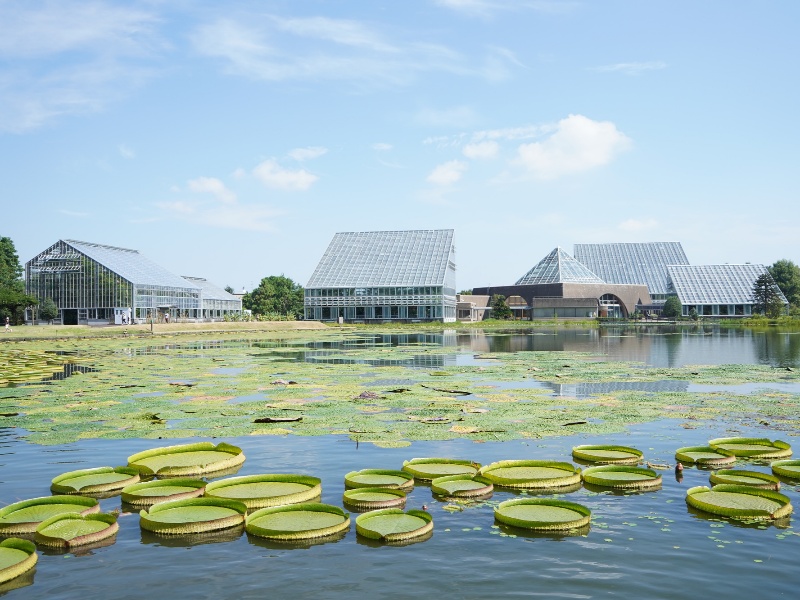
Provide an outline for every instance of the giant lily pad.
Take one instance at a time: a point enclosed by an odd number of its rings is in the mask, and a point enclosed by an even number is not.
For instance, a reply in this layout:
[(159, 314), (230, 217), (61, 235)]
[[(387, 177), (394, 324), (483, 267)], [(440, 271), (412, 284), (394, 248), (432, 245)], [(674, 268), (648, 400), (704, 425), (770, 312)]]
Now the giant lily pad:
[(442, 476), (463, 474), (476, 475), (482, 465), (471, 461), (455, 459), (441, 458), (414, 458), (403, 463), (403, 470), (411, 474), (417, 479), (424, 481), (428, 481)]
[(498, 486), (522, 489), (555, 489), (573, 486), (581, 481), (580, 470), (570, 463), (564, 462), (544, 460), (505, 460), (492, 463), (481, 468), (479, 474)]
[(246, 531), (253, 535), (273, 540), (293, 542), (306, 539), (327, 537), (349, 529), (350, 525), (350, 515), (336, 506), (319, 503), (302, 503), (275, 507), (265, 508), (248, 515), (246, 522)]
[(140, 515), (140, 528), (156, 533), (168, 535), (183, 535), (221, 530), (238, 526), (244, 523), (247, 507), (241, 502), (218, 498), (191, 498), (155, 504), (148, 510), (141, 510)]
[(159, 476), (185, 477), (190, 476), (202, 476), (228, 469), (239, 465), (244, 462), (245, 458), (241, 448), (222, 442), (215, 446), (210, 441), (191, 444), (179, 445), (150, 449), (133, 455), (128, 458), (128, 464)]
[(800, 479), (800, 460), (779, 460), (771, 463), (771, 468), (774, 474), (791, 479)]
[(737, 458), (730, 452), (726, 450), (713, 448), (710, 446), (694, 446), (692, 447), (684, 447), (677, 450), (675, 456), (676, 460), (687, 463), (694, 463), (705, 466), (717, 466), (733, 464)]
[(583, 481), (588, 484), (614, 489), (637, 490), (650, 490), (660, 488), (662, 484), (662, 476), (652, 469), (632, 466), (618, 465), (604, 465), (585, 469), (581, 474)]
[(148, 507), (161, 502), (191, 498), (202, 496), (207, 482), (197, 479), (176, 478), (176, 479), (157, 480), (129, 485), (122, 489), (121, 496), (122, 501), (132, 506), (140, 508)]
[(591, 510), (584, 506), (576, 503), (561, 500), (534, 498), (526, 498), (504, 501), (494, 509), (494, 517), (498, 522), (508, 525), (538, 531), (558, 531), (578, 529), (588, 525), (591, 518)]
[(82, 515), (71, 513), (67, 513), (52, 517), (40, 523), (35, 532), (35, 544), (49, 547), (70, 549), (76, 547), (96, 543), (114, 536), (118, 530), (116, 515), (101, 513)]
[(575, 460), (589, 463), (608, 464), (637, 465), (642, 458), (643, 454), (640, 450), (631, 447), (615, 445), (582, 445), (573, 447), (572, 451), (572, 455)]
[(493, 493), (493, 484), (489, 479), (476, 475), (455, 475), (442, 477), (432, 480), (431, 485), (431, 493), (441, 496), (459, 497), (464, 498), (473, 497), (484, 497)]
[(759, 458), (789, 458), (792, 454), (791, 446), (787, 443), (779, 440), (771, 441), (766, 438), (755, 438), (734, 437), (730, 438), (719, 438), (710, 440), (709, 445), (716, 450), (724, 450), (738, 457)]
[(429, 513), (419, 510), (410, 510), (406, 512), (398, 508), (389, 508), (365, 513), (356, 517), (356, 526), (357, 534), (370, 539), (389, 543), (404, 542), (427, 535), (433, 530), (433, 518)]
[(389, 470), (379, 469), (365, 469), (358, 471), (353, 471), (346, 474), (344, 479), (346, 488), (378, 487), (390, 489), (397, 489), (408, 490), (414, 487), (414, 475), (406, 471)]
[(35, 498), (14, 503), (0, 509), (0, 535), (25, 534), (33, 534), (40, 523), (54, 516), (67, 513), (75, 513), (83, 515), (99, 512), (100, 507), (97, 499), (72, 495), (60, 495), (54, 496)]
[(37, 562), (38, 558), (35, 545), (32, 542), (13, 537), (0, 542), (0, 583), (4, 583), (17, 577), (31, 570)]
[(359, 511), (380, 509), (398, 507), (404, 507), (406, 500), (406, 492), (402, 490), (378, 487), (372, 488), (364, 488), (362, 487), (346, 490), (343, 495), (343, 502), (348, 508), (352, 508)]
[(710, 476), (710, 481), (712, 485), (726, 484), (739, 485), (744, 485), (763, 489), (780, 490), (780, 480), (776, 477), (762, 472), (738, 469), (722, 469), (714, 472)]
[(210, 483), (206, 486), (205, 497), (222, 498), (236, 500), (245, 504), (249, 510), (311, 501), (320, 497), (321, 493), (321, 480), (315, 477), (295, 474), (262, 474), (258, 475), (228, 478)]
[(51, 491), (58, 494), (113, 495), (122, 490), (125, 486), (134, 484), (140, 481), (140, 475), (137, 469), (129, 467), (100, 467), (66, 472), (54, 478), (51, 483)]
[(788, 516), (793, 509), (788, 497), (778, 492), (756, 488), (748, 486), (721, 484), (711, 489), (705, 486), (697, 486), (687, 490), (686, 501), (689, 505), (706, 512), (735, 519), (758, 520), (766, 520), (777, 519)]

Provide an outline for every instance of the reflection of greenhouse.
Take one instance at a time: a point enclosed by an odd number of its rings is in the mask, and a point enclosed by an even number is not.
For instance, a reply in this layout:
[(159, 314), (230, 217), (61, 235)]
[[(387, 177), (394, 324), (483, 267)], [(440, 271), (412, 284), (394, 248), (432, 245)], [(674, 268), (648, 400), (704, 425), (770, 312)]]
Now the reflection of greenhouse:
[[(219, 318), (229, 313), (241, 311), (241, 300), (199, 278), (184, 278), (174, 274), (142, 255), (138, 251), (72, 240), (61, 240), (26, 263), (25, 271), (26, 291), (40, 300), (40, 304), (50, 297), (59, 309), (58, 321), (65, 324), (141, 322), (150, 319), (183, 318), (197, 320), (207, 318)], [(31, 321), (30, 309), (26, 315), (26, 320)]]
[(609, 382), (562, 384), (547, 382), (543, 383), (544, 386), (553, 390), (555, 395), (581, 398), (621, 391), (637, 391), (653, 393), (658, 392), (687, 392), (690, 382), (684, 381), (663, 380), (650, 382)]

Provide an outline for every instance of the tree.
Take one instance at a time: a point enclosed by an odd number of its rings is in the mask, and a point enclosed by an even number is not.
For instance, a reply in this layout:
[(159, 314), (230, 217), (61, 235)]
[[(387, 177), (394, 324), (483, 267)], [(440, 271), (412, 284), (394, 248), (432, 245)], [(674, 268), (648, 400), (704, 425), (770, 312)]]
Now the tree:
[(234, 289), (232, 286), (228, 285), (229, 286), (225, 286), (224, 290), (228, 293), (231, 294), (235, 294)]
[(39, 302), (35, 297), (25, 294), (22, 276), (23, 271), (13, 241), (7, 237), (0, 237), (0, 320), (4, 322), (7, 316), (15, 323), (22, 321), (22, 313), (26, 307), (35, 305)]
[(790, 260), (782, 259), (775, 262), (768, 270), (773, 279), (789, 303), (791, 307), (800, 308), (800, 267)]
[(59, 313), (59, 310), (52, 298), (48, 297), (41, 304), (39, 311), (39, 317), (44, 320), (51, 321), (57, 318)]
[(496, 319), (501, 319), (506, 320), (512, 317), (512, 312), (506, 301), (505, 296), (498, 294), (492, 296), (490, 305), (492, 309), (492, 317)]
[(765, 315), (770, 318), (776, 318), (784, 312), (784, 306), (779, 287), (776, 284), (769, 272), (764, 272), (754, 281), (752, 293), (753, 307), (754, 312)]
[(304, 288), (289, 278), (281, 275), (266, 277), (262, 279), (258, 287), (243, 296), (242, 303), (244, 308), (252, 311), (254, 315), (264, 315), (275, 314), (300, 318), (303, 313)]
[(466, 289), (458, 292), (459, 295), (472, 295), (473, 291), (472, 289)]
[(664, 317), (673, 319), (681, 316), (682, 310), (682, 306), (678, 297), (676, 296), (669, 296), (665, 301), (662, 313)]

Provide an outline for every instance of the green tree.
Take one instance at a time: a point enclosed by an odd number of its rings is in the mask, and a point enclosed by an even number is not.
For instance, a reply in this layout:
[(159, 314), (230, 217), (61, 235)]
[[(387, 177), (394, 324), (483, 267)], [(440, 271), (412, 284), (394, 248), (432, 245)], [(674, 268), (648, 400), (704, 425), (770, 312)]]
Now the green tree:
[(491, 299), (490, 305), (492, 309), (492, 318), (506, 320), (512, 318), (512, 312), (508, 304), (507, 304), (505, 296), (498, 294), (494, 294)]
[(459, 295), (472, 295), (473, 291), (472, 289), (466, 289), (458, 292)]
[(669, 296), (665, 301), (662, 313), (664, 317), (673, 319), (681, 316), (682, 310), (682, 306), (678, 297), (676, 296)]
[(303, 302), (304, 296), (303, 287), (296, 283), (290, 278), (281, 275), (266, 277), (262, 279), (258, 287), (243, 296), (242, 303), (244, 308), (252, 311), (254, 315), (264, 315), (275, 314), (300, 318), (303, 313)]
[(24, 282), (22, 278), (23, 269), (20, 263), (13, 241), (7, 237), (0, 237), (0, 321), (4, 322), (7, 316), (15, 323), (19, 323), (22, 319), (25, 307), (36, 305), (38, 301), (35, 297), (25, 294), (24, 287)]
[(780, 290), (775, 282), (769, 272), (765, 272), (757, 278), (753, 285), (752, 295), (753, 305), (753, 311), (759, 314), (763, 314), (770, 318), (776, 318), (784, 312), (784, 305)]
[(789, 303), (791, 307), (800, 308), (800, 267), (790, 260), (782, 259), (775, 262), (768, 270), (773, 279)]
[(59, 310), (52, 298), (48, 297), (41, 303), (39, 310), (39, 317), (44, 320), (50, 321), (58, 317)]
[(234, 289), (232, 286), (228, 285), (229, 286), (225, 286), (224, 290), (230, 294), (235, 294)]

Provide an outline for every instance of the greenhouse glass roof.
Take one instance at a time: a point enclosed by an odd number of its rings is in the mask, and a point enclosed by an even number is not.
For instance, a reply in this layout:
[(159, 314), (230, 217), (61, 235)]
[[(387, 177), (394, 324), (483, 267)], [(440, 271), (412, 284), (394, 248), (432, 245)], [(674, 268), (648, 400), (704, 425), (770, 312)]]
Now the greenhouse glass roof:
[(608, 283), (619, 284), (643, 284), (647, 286), (651, 294), (668, 294), (668, 290), (666, 266), (671, 265), (688, 265), (689, 262), (679, 242), (653, 242), (643, 243), (575, 244), (574, 249), (575, 258)]
[(204, 278), (185, 276), (183, 276), (183, 279), (196, 286), (201, 288), (202, 292), (202, 298), (205, 300), (221, 300), (236, 301), (240, 299), (230, 293)]
[(524, 285), (558, 283), (606, 283), (586, 267), (559, 247), (549, 254), (517, 281), (515, 285)]
[(135, 250), (121, 248), (73, 240), (63, 240), (70, 246), (136, 285), (152, 285), (166, 287), (196, 289), (200, 287), (172, 273)]
[(372, 232), (344, 232), (336, 233), (307, 284), (306, 288), (327, 288), (340, 287), (444, 285), (448, 266), (455, 270), (454, 260), (453, 229), (441, 230), (380, 231)]
[[(766, 271), (766, 266), (754, 264), (724, 264), (726, 265), (669, 266), (668, 271), (672, 289), (677, 295), (682, 304), (690, 305), (699, 304), (713, 305), (718, 304), (752, 304), (752, 291), (756, 279)], [(786, 304), (786, 300), (781, 294), (782, 299)]]

